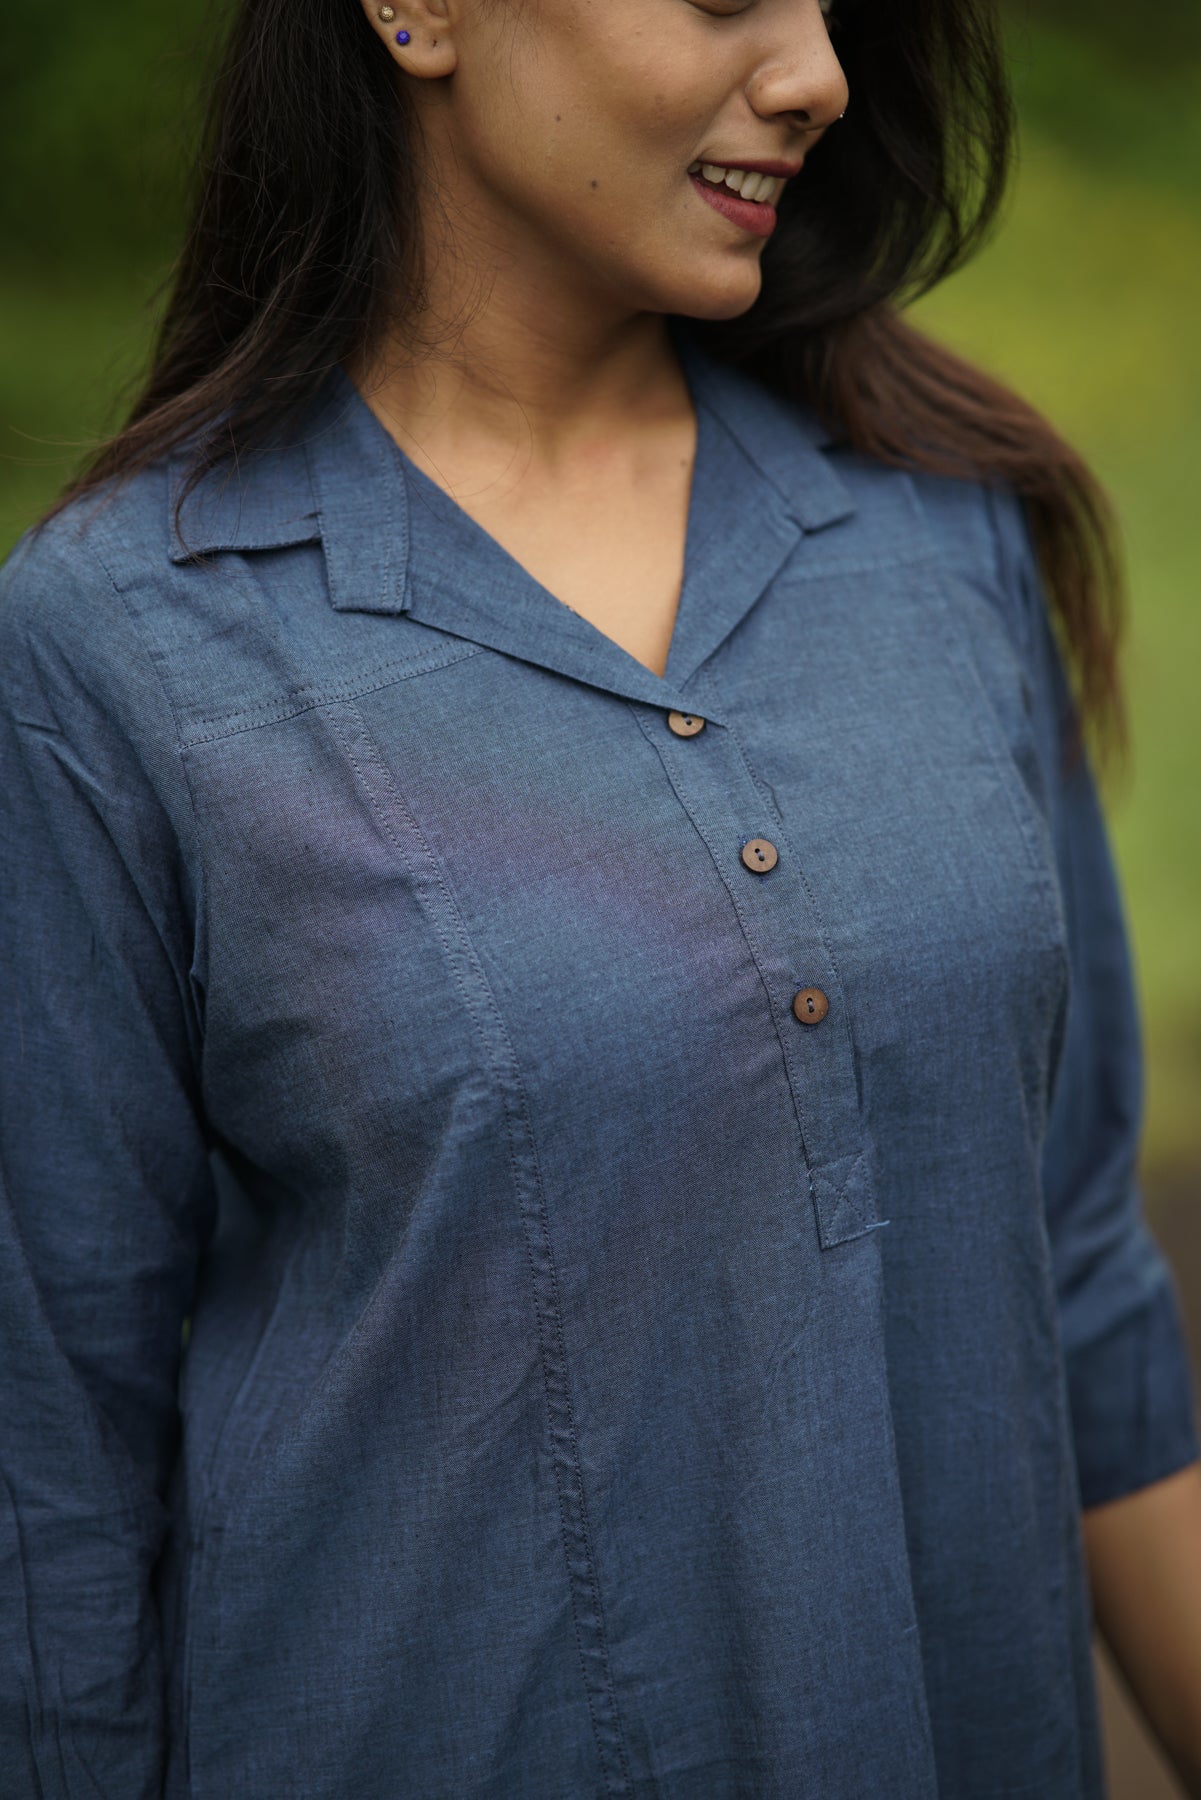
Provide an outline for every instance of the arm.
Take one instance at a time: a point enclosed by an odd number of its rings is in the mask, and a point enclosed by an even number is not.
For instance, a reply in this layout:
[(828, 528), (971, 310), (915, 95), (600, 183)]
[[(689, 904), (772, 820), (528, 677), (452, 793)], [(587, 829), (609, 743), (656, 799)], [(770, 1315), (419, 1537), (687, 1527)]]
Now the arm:
[(1059, 749), (1072, 709), (1069, 687), (1048, 619), (1044, 591), (1021, 507), (1008, 495), (994, 500), (1003, 589), (1018, 602), (1032, 692), (1031, 719), (1065, 912), (1070, 962), (1069, 1004), (1051, 1098), (1042, 1168), (1044, 1197), (1074, 1438), (1085, 1547), (1097, 1621), (1157, 1737), (1194, 1793), (1201, 1793), (1201, 1480), (1192, 1372), (1172, 1273), (1144, 1218), (1136, 1172), (1142, 1113), (1142, 1044), (1135, 985), (1118, 879), (1093, 777), (1086, 759), (1065, 771)]
[(1172, 1475), (1083, 1513), (1083, 1532), (1097, 1625), (1143, 1714), (1190, 1796), (1201, 1796), (1201, 1467), (1196, 1462)]
[(196, 1104), (197, 1025), (189, 989), (191, 893), (164, 794), (180, 785), (171, 724), (161, 691), (120, 599), (86, 549), (60, 531), (13, 558), (0, 577), (0, 1419), (0, 1793), (50, 1800), (152, 1800), (163, 1792), (163, 1654), (151, 1579), (167, 1528), (166, 1489), (179, 1429), (176, 1398), (181, 1332), (212, 1207), (205, 1144)]

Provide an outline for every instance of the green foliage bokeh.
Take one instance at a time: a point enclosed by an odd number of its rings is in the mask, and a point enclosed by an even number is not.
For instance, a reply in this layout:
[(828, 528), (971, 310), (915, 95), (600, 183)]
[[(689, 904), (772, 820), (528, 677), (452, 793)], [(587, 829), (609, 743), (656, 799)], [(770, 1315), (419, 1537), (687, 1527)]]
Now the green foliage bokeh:
[[(975, 263), (917, 306), (916, 319), (1020, 388), (1083, 450), (1115, 497), (1123, 524), (1133, 592), (1128, 666), (1135, 748), (1132, 786), (1111, 801), (1110, 815), (1132, 926), (1148, 1046), (1147, 1172), (1201, 1177), (1201, 842), (1196, 795), (1201, 773), (1201, 724), (1193, 671), (1201, 665), (1198, 532), (1201, 437), (1201, 11), (1196, 0), (1160, 0), (1152, 13), (1121, 0), (1011, 0), (1006, 25), (1023, 132), (1017, 179), (999, 231)], [(231, 0), (209, 0), (197, 11), (139, 0), (113, 0), (100, 16), (53, 10), (42, 0), (5, 0), (0, 39), (0, 556), (52, 497), (88, 440), (113, 422), (145, 355), (160, 286), (177, 242), (202, 78)]]
[(89, 265), (103, 276), (125, 259), (155, 259), (171, 252), (183, 193), (186, 152), (196, 120), (200, 79), (226, 6), (205, 0), (206, 30), (187, 7), (154, 5), (153, 0), (112, 0), (100, 18), (45, 5), (45, 0), (5, 0), (0, 28), (0, 227), (8, 267), (38, 266), (87, 283)]

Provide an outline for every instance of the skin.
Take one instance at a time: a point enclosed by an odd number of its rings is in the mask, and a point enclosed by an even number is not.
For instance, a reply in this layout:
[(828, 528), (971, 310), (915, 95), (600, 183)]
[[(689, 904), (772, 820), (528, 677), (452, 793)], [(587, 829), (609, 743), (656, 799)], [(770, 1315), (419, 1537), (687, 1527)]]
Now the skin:
[(692, 162), (803, 161), (849, 101), (819, 0), (704, 0), (604, 0), (400, 0), (387, 23), (371, 0), (363, 11), (419, 125), (419, 203), (429, 303), (371, 368), (352, 371), (370, 405), (407, 454), (554, 594), (661, 674), (678, 599), (696, 426), (687, 389), (666, 333), (666, 313), (720, 320), (745, 312), (760, 292), (763, 239), (722, 217), (697, 194), (686, 173)]
[(1176, 1773), (1185, 1794), (1201, 1799), (1201, 1464), (1193, 1463), (1171, 1476), (1083, 1513), (1083, 1532), (1096, 1623), (1150, 1729)]

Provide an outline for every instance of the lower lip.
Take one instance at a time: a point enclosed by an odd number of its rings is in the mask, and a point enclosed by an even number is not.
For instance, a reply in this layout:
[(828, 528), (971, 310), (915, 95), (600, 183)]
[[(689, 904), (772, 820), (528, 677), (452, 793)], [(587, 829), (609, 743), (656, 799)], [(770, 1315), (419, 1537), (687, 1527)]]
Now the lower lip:
[(698, 176), (690, 173), (690, 182), (711, 207), (736, 224), (757, 236), (766, 237), (773, 231), (777, 222), (777, 211), (771, 204), (743, 200), (726, 187), (718, 187), (707, 183)]

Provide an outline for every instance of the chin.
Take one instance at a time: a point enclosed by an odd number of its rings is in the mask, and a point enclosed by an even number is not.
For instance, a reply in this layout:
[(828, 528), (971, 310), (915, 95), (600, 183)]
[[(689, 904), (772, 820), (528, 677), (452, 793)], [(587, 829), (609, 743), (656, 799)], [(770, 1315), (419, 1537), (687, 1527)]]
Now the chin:
[[(677, 259), (673, 266), (635, 284), (643, 290), (642, 309), (715, 321), (737, 318), (749, 309), (759, 297), (762, 287), (762, 272), (759, 254), (744, 256), (709, 257), (705, 262), (683, 263)], [(626, 293), (631, 295), (631, 287), (627, 282)]]
[(705, 320), (717, 321), (735, 318), (747, 311), (759, 297), (763, 285), (757, 263), (753, 270), (745, 270), (739, 279), (733, 279), (723, 283), (703, 286), (699, 284), (683, 289), (678, 297), (666, 310)]

